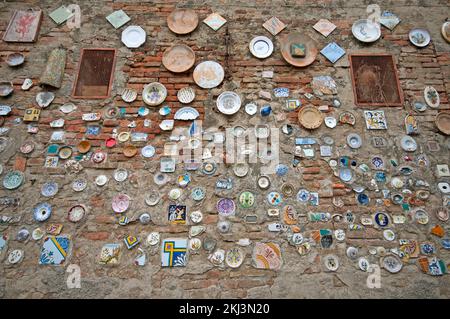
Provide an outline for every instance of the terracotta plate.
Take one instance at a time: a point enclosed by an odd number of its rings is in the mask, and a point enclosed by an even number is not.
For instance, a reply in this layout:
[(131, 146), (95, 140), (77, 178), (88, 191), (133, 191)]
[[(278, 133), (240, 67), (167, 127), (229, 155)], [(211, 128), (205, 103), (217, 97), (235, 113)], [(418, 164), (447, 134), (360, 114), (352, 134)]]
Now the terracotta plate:
[(182, 45), (174, 45), (170, 47), (164, 52), (162, 60), (163, 65), (171, 72), (179, 73), (188, 71), (195, 63), (195, 54), (193, 50), (189, 47), (181, 44)]
[(308, 129), (314, 129), (319, 128), (323, 121), (323, 117), (320, 111), (314, 107), (304, 107), (299, 111), (298, 116), (299, 121), (301, 125)]
[(198, 25), (198, 17), (195, 11), (187, 9), (177, 9), (173, 11), (167, 18), (167, 25), (171, 31), (177, 34), (187, 34), (195, 30)]
[(443, 133), (447, 135), (450, 135), (450, 113), (440, 112), (442, 113), (438, 113), (436, 116), (435, 122), (438, 129)]
[[(280, 41), (280, 47), (281, 53), (284, 59), (290, 64), (297, 67), (304, 67), (312, 64), (315, 60), (318, 54), (318, 50), (316, 44), (314, 40), (308, 36), (300, 33), (290, 33), (282, 38)], [(291, 44), (301, 44), (305, 45), (306, 51), (305, 57), (293, 57), (291, 54)]]

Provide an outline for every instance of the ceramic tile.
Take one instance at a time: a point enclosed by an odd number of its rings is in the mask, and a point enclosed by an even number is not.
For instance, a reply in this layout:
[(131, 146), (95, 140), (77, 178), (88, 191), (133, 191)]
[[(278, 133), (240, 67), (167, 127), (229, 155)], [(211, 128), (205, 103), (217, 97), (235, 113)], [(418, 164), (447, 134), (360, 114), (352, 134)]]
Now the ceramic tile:
[(187, 250), (188, 240), (183, 238), (169, 238), (162, 241), (161, 252), (161, 262), (162, 267), (185, 267), (187, 264)]
[(328, 20), (326, 19), (320, 19), (313, 27), (314, 29), (325, 37), (327, 37), (336, 29), (336, 25), (335, 25)]
[(207, 18), (203, 20), (203, 22), (215, 31), (219, 30), (227, 21), (227, 20), (217, 13), (212, 13), (212, 14), (207, 17)]
[(342, 57), (345, 55), (345, 50), (336, 43), (332, 42), (333, 43), (330, 43), (321, 50), (321, 54), (327, 58), (331, 63), (335, 63), (336, 62)]
[(279, 33), (284, 29), (286, 28), (286, 24), (285, 24), (276, 17), (272, 17), (263, 24), (263, 27), (268, 31), (274, 36), (275, 36)]
[(65, 236), (47, 236), (44, 240), (40, 255), (39, 264), (44, 265), (62, 265), (68, 257), (70, 247), (70, 243), (71, 243), (69, 238)]
[(106, 17), (107, 21), (116, 29), (120, 28), (121, 27), (131, 20), (131, 18), (122, 10), (119, 10), (115, 11)]

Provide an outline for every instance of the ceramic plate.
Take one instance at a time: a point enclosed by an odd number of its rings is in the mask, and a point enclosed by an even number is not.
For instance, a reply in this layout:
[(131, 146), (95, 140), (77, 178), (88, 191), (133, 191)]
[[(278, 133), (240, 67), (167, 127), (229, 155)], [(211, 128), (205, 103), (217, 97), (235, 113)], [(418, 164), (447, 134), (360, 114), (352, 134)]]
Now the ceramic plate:
[(82, 205), (76, 205), (72, 207), (71, 207), (68, 213), (68, 217), (69, 221), (74, 222), (78, 222), (83, 219), (84, 215), (85, 215), (86, 211), (85, 207)]
[(403, 136), (400, 142), (401, 146), (404, 151), (410, 152), (414, 152), (417, 148), (417, 144), (415, 140), (411, 137), (406, 135), (404, 136)]
[(216, 87), (221, 84), (224, 78), (224, 70), (220, 64), (216, 62), (212, 61), (206, 61), (197, 65), (195, 69), (193, 74), (194, 80), (199, 87), (208, 89)]
[(189, 121), (197, 119), (200, 115), (198, 111), (195, 109), (191, 107), (184, 107), (179, 109), (178, 110), (174, 115), (174, 119), (177, 120)]
[(421, 209), (416, 209), (415, 213), (414, 214), (414, 218), (416, 222), (422, 225), (424, 225), (428, 224), (429, 220), (429, 216), (428, 214), (425, 210)]
[(127, 179), (128, 175), (128, 174), (127, 170), (118, 168), (120, 169), (116, 169), (116, 171), (114, 173), (114, 179), (119, 182), (125, 181)]
[(186, 9), (176, 9), (171, 12), (167, 18), (167, 24), (170, 30), (175, 33), (181, 35), (190, 33), (195, 30), (198, 25), (199, 20), (197, 15), (194, 10)]
[(25, 57), (23, 54), (19, 53), (12, 53), (7, 56), (6, 61), (9, 66), (14, 67), (18, 66), (24, 63), (25, 59)]
[(411, 43), (418, 47), (423, 47), (427, 46), (430, 42), (431, 41), (431, 37), (428, 31), (424, 29), (417, 28), (412, 30), (409, 33), (409, 39)]
[(246, 176), (249, 170), (249, 166), (245, 163), (238, 163), (234, 165), (233, 170), (236, 176), (241, 177), (242, 177)]
[(237, 247), (235, 247), (230, 249), (226, 252), (225, 261), (228, 266), (232, 268), (237, 268), (243, 263), (245, 255), (241, 248)]
[(130, 204), (130, 198), (128, 195), (124, 194), (119, 194), (115, 196), (114, 196), (112, 200), (112, 207), (113, 211), (117, 213), (121, 213), (125, 212), (128, 208)]
[(366, 19), (362, 19), (355, 22), (352, 27), (352, 32), (355, 37), (356, 38), (360, 41), (368, 43), (373, 42), (377, 40), (381, 37), (381, 30), (379, 25), (378, 24)]
[(35, 146), (33, 142), (29, 141), (28, 142), (24, 142), (20, 147), (20, 149), (21, 153), (25, 154), (29, 154), (30, 153), (34, 150)]
[(262, 189), (266, 189), (269, 188), (270, 184), (270, 180), (269, 177), (265, 176), (260, 176), (262, 177), (259, 177), (257, 182), (259, 187)]
[(393, 273), (397, 273), (401, 270), (403, 265), (400, 259), (396, 256), (393, 255), (389, 255), (382, 258), (382, 264), (383, 266), (388, 272)]
[[(281, 53), (284, 59), (290, 64), (297, 67), (305, 67), (313, 63), (317, 57), (318, 51), (316, 43), (312, 38), (303, 33), (295, 32), (296, 33), (291, 33), (283, 37), (280, 41), (280, 47)], [(299, 44), (305, 46), (306, 55), (303, 57), (295, 57), (291, 55), (291, 44)]]
[(47, 203), (44, 202), (39, 204), (34, 207), (34, 219), (37, 221), (41, 222), (46, 220), (50, 218), (52, 211), (51, 205)]
[(204, 189), (200, 187), (197, 187), (192, 190), (191, 195), (192, 199), (196, 200), (194, 201), (198, 201), (203, 200), (206, 194)]
[(440, 98), (439, 94), (435, 88), (431, 86), (427, 86), (424, 90), (424, 95), (425, 101), (427, 105), (433, 108), (438, 108), (440, 104)]
[(55, 97), (55, 94), (52, 92), (41, 92), (36, 95), (36, 101), (41, 108), (45, 108), (49, 106), (51, 104)]
[(321, 125), (323, 121), (323, 117), (321, 113), (317, 108), (308, 106), (304, 106), (299, 112), (298, 115), (298, 119), (301, 125), (307, 129), (317, 129)]
[(41, 189), (41, 194), (45, 197), (51, 197), (57, 194), (59, 188), (57, 183), (55, 182), (48, 182), (44, 184)]
[(180, 89), (177, 94), (177, 97), (180, 102), (185, 104), (190, 103), (195, 99), (195, 90), (191, 87), (187, 87)]
[(258, 36), (254, 38), (250, 42), (249, 46), (250, 52), (256, 57), (261, 59), (269, 57), (272, 53), (274, 48), (272, 41), (268, 38), (264, 36)]
[(147, 104), (151, 106), (155, 106), (159, 105), (164, 102), (167, 96), (167, 91), (166, 87), (162, 84), (158, 82), (154, 82), (144, 86), (144, 88), (142, 94), (143, 101)]
[(0, 82), (0, 96), (5, 97), (12, 93), (14, 90), (14, 88), (12, 82), (4, 81), (2, 82)]
[(441, 112), (437, 114), (435, 119), (435, 123), (440, 132), (441, 132), (447, 135), (450, 135), (450, 113), (446, 112)]
[(155, 153), (155, 148), (151, 145), (147, 145), (141, 149), (141, 153), (143, 157), (148, 158), (153, 157)]
[(168, 48), (164, 53), (162, 58), (162, 62), (164, 66), (168, 70), (175, 73), (180, 73), (188, 71), (195, 63), (195, 54), (193, 50), (189, 47), (182, 44), (177, 44), (179, 45), (174, 45)]
[(121, 96), (122, 100), (128, 103), (130, 103), (136, 100), (137, 96), (137, 92), (133, 89), (126, 88), (122, 90)]
[(258, 109), (257, 105), (253, 103), (250, 103), (245, 105), (245, 112), (250, 115), (252, 115), (256, 114)]
[(17, 188), (22, 184), (24, 179), (24, 175), (22, 172), (18, 171), (12, 171), (7, 173), (3, 179), (3, 186), (7, 189), (8, 189), (12, 190)]
[(337, 120), (333, 117), (325, 117), (324, 121), (325, 125), (329, 128), (333, 128), (336, 127), (337, 123)]
[(323, 261), (326, 268), (330, 271), (336, 271), (339, 267), (339, 260), (337, 256), (335, 255), (330, 255), (332, 254), (324, 256), (324, 261)]
[(239, 110), (241, 106), (241, 99), (237, 93), (229, 91), (224, 91), (226, 92), (221, 93), (217, 99), (217, 107), (220, 112), (227, 115), (231, 115), (237, 113)]
[(359, 135), (355, 133), (352, 133), (347, 136), (347, 143), (351, 148), (355, 149), (360, 148), (362, 144), (362, 140), (360, 136)]
[(159, 202), (161, 198), (159, 193), (156, 191), (150, 191), (145, 197), (145, 203), (149, 206), (155, 206)]
[(229, 216), (234, 214), (236, 207), (235, 203), (232, 199), (224, 198), (223, 198), (218, 201), (216, 206), (217, 208), (218, 213), (222, 216)]
[(136, 48), (140, 47), (144, 42), (145, 44), (146, 36), (146, 32), (139, 26), (130, 26), (123, 30), (121, 39), (124, 44), (129, 48)]
[(87, 181), (84, 179), (78, 179), (74, 181), (73, 181), (72, 185), (72, 189), (77, 192), (80, 192), (84, 190), (87, 186)]
[(345, 182), (349, 182), (352, 179), (353, 175), (352, 171), (350, 169), (346, 168), (341, 168), (339, 171), (339, 176), (341, 180)]
[(100, 186), (104, 186), (108, 181), (108, 177), (105, 175), (100, 175), (96, 177), (95, 181), (96, 185)]
[(72, 153), (72, 148), (69, 146), (64, 146), (60, 148), (58, 152), (58, 156), (62, 159), (67, 159), (71, 157)]
[(448, 21), (444, 23), (441, 28), (441, 33), (445, 40), (450, 43), (450, 21)]

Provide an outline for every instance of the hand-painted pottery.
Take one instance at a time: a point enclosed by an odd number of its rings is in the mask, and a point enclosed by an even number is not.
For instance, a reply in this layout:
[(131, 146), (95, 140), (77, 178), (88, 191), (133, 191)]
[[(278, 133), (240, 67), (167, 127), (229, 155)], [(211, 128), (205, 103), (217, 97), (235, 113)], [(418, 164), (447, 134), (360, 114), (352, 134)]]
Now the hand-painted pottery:
[(217, 209), (218, 213), (222, 216), (230, 216), (234, 214), (235, 212), (236, 207), (235, 202), (231, 199), (225, 198), (221, 198), (217, 203)]
[(245, 256), (245, 255), (241, 248), (237, 247), (235, 247), (230, 249), (226, 251), (225, 261), (228, 266), (232, 268), (237, 268), (243, 263)]
[(55, 182), (48, 182), (44, 184), (41, 189), (41, 194), (46, 197), (51, 197), (57, 194), (59, 188), (57, 183)]
[(24, 175), (22, 172), (18, 171), (11, 171), (7, 173), (3, 179), (3, 186), (7, 189), (12, 190), (17, 188), (22, 184), (24, 179)]
[(68, 217), (69, 221), (74, 222), (78, 222), (84, 218), (86, 211), (86, 207), (83, 205), (76, 205), (71, 207), (68, 213)]
[(117, 194), (119, 195), (115, 195), (112, 200), (112, 207), (113, 211), (117, 213), (121, 213), (125, 212), (128, 208), (130, 204), (130, 198), (128, 195), (124, 194)]
[(35, 206), (33, 210), (34, 219), (37, 221), (41, 222), (45, 221), (50, 218), (50, 217), (52, 213), (52, 209), (51, 205), (45, 202), (44, 202)]

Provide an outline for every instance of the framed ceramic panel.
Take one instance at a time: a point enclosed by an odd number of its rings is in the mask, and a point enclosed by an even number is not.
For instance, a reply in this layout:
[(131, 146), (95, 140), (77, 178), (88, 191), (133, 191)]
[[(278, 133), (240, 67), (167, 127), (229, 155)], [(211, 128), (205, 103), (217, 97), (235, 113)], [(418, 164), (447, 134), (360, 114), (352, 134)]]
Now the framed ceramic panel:
[(385, 54), (349, 54), (352, 81), (355, 100), (355, 104), (362, 107), (369, 106), (403, 106), (404, 99), (400, 86), (397, 69), (393, 55)]
[(37, 11), (27, 10), (29, 11), (16, 10), (13, 15), (4, 34), (3, 39), (6, 42), (35, 42), (38, 36), (42, 19), (42, 10)]
[(161, 252), (161, 263), (162, 267), (185, 267), (187, 263), (187, 250), (188, 240), (183, 238), (169, 238), (162, 241)]
[(92, 48), (87, 49), (82, 49), (78, 69), (72, 94), (73, 98), (96, 99), (103, 99), (109, 97), (113, 80), (116, 57), (116, 49), (106, 48)]

